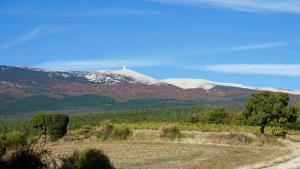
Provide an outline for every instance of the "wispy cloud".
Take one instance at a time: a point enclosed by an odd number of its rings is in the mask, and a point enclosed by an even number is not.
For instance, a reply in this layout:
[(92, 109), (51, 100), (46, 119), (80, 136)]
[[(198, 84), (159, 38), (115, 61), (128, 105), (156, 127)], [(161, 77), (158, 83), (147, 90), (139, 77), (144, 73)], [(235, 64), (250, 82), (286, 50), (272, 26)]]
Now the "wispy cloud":
[(161, 3), (175, 5), (182, 5), (198, 7), (216, 7), (228, 9), (237, 11), (252, 12), (258, 13), (263, 12), (270, 12), (291, 13), (300, 13), (300, 1), (296, 0), (145, 0), (148, 1), (158, 2)]
[(50, 33), (54, 33), (62, 31), (66, 29), (68, 27), (64, 26), (59, 26), (49, 25), (46, 25), (42, 26), (36, 27), (31, 30), (28, 32), (18, 37), (14, 40), (10, 42), (6, 42), (1, 44), (0, 47), (3, 48), (7, 48), (20, 44), (28, 42), (32, 40), (36, 37), (42, 34)]
[(162, 13), (157, 11), (152, 10), (140, 9), (130, 8), (110, 7), (94, 8), (83, 10), (43, 10), (37, 9), (33, 7), (7, 7), (1, 10), (0, 8), (0, 15), (32, 15), (47, 16), (68, 17), (86, 17), (107, 16), (130, 16), (151, 15), (159, 15)]
[(284, 42), (272, 42), (270, 43), (266, 43), (250, 45), (240, 46), (229, 48), (222, 49), (225, 51), (238, 51), (251, 50), (266, 49), (280, 47), (286, 46), (292, 43)]
[(150, 66), (167, 65), (171, 64), (170, 62), (157, 60), (143, 59), (128, 59), (124, 60), (120, 59), (117, 59), (113, 60), (64, 60), (54, 61), (43, 63), (39, 65), (37, 65), (37, 67), (49, 69), (54, 70), (96, 70), (108, 68), (120, 68), (124, 65), (128, 67), (143, 67)]
[(261, 43), (248, 45), (244, 45), (232, 47), (222, 48), (211, 49), (198, 51), (197, 52), (193, 52), (193, 55), (212, 54), (224, 53), (231, 52), (249, 51), (251, 50), (259, 50), (275, 48), (282, 47), (294, 44), (294, 42), (269, 42), (267, 43)]
[(300, 76), (300, 64), (219, 64), (215, 65), (207, 65), (199, 68), (202, 70), (217, 72), (222, 73), (244, 74), (250, 74), (267, 75), (288, 76), (293, 76), (297, 77)]

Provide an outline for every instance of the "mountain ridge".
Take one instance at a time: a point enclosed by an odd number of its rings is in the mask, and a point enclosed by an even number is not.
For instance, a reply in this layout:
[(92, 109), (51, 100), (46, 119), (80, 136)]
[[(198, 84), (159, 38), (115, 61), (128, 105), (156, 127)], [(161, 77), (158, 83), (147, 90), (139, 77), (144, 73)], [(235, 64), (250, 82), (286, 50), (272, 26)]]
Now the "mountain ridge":
[[(81, 96), (94, 96), (94, 95), (112, 98), (117, 104), (124, 102), (136, 103), (135, 107), (142, 107), (149, 104), (154, 105), (164, 104), (167, 101), (173, 100), (171, 105), (188, 105), (213, 103), (240, 104), (245, 101), (248, 96), (252, 93), (259, 90), (264, 90), (264, 88), (256, 88), (238, 84), (228, 83), (221, 83), (200, 79), (172, 79), (158, 80), (148, 76), (129, 69), (117, 70), (79, 71), (72, 71), (68, 72), (62, 71), (53, 71), (36, 68), (5, 66), (0, 66), (0, 110), (12, 110), (12, 107), (27, 104), (28, 100), (32, 101), (32, 107), (43, 107), (44, 103), (39, 101), (36, 96), (42, 96), (51, 102), (57, 104), (53, 107), (58, 106), (59, 100), (70, 97), (76, 99)], [(296, 95), (297, 91), (268, 88), (268, 90), (279, 91), (283, 92), (286, 91), (290, 94), (291, 101), (295, 102), (300, 99), (300, 95)], [(92, 98), (79, 100), (83, 102), (78, 104), (84, 105), (88, 105), (87, 100)], [(33, 110), (31, 107), (29, 110)]]
[[(101, 75), (110, 74), (114, 74), (122, 76), (127, 76), (138, 82), (150, 85), (161, 85), (165, 83), (171, 85), (182, 88), (183, 89), (190, 89), (201, 88), (207, 90), (208, 90), (216, 86), (222, 86), (242, 88), (253, 90), (258, 90), (263, 91), (263, 90), (275, 92), (284, 92), (289, 94), (300, 95), (300, 90), (287, 89), (270, 87), (256, 87), (237, 83), (221, 82), (217, 82), (204, 79), (192, 78), (170, 78), (158, 80), (151, 77), (135, 71), (128, 69), (124, 66), (123, 69), (115, 70), (107, 70), (85, 71), (57, 71), (45, 70), (43, 71), (52, 72), (61, 72), (70, 73), (70, 72), (74, 74), (78, 73), (85, 74), (85, 77), (92, 82), (109, 82), (109, 78), (101, 77)], [(36, 68), (27, 68), (32, 69), (39, 71), (43, 70), (44, 69)], [(116, 82), (123, 82), (121, 81), (116, 80), (118, 81)], [(117, 83), (113, 81), (112, 81), (110, 82), (115, 83)]]

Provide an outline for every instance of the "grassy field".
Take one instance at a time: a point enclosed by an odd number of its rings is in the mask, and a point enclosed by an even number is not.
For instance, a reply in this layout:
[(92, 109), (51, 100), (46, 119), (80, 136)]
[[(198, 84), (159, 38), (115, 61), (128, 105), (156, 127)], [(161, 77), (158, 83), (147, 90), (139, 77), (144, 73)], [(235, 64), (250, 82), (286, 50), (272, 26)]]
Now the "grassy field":
[(177, 140), (163, 140), (158, 138), (157, 131), (149, 130), (135, 130), (133, 135), (130, 139), (123, 141), (110, 140), (106, 141), (100, 141), (93, 137), (88, 139), (73, 141), (67, 141), (69, 136), (66, 136), (65, 140), (50, 144), (47, 145), (52, 151), (59, 155), (65, 155), (70, 153), (75, 150), (81, 150), (91, 148), (100, 148), (107, 154), (118, 169), (230, 169), (273, 160), (281, 156), (288, 154), (290, 150), (279, 145), (280, 144), (263, 146), (255, 144), (256, 140), (256, 136), (252, 135), (237, 135), (240, 137), (250, 138), (251, 140), (245, 139), (243, 145), (241, 140), (236, 140), (236, 137), (229, 133), (209, 133), (195, 132), (191, 133), (190, 130), (182, 133), (188, 137)]

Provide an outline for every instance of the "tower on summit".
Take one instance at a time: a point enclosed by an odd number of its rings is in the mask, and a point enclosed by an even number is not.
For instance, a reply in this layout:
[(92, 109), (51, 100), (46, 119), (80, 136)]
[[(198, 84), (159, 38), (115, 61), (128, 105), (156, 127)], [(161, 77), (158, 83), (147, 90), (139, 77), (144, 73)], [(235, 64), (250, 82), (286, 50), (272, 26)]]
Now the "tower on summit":
[(123, 66), (123, 70), (125, 71), (126, 70), (126, 66), (124, 64)]

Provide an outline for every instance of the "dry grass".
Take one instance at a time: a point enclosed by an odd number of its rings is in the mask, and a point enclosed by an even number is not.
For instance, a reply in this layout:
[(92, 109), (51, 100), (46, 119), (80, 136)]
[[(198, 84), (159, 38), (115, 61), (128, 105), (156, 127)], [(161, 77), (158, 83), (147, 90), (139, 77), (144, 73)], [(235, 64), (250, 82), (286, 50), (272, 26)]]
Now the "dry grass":
[(171, 140), (167, 140), (159, 138), (159, 131), (149, 130), (136, 130), (128, 141), (102, 141), (93, 137), (84, 140), (74, 141), (68, 141), (64, 140), (48, 145), (50, 149), (59, 155), (68, 154), (76, 150), (80, 150), (88, 148), (98, 148), (103, 149), (105, 153), (109, 156), (117, 168), (124, 169), (209, 169), (228, 169), (237, 168), (243, 166), (251, 165), (255, 163), (262, 163), (266, 161), (271, 161), (290, 152), (290, 151), (280, 144), (258, 144), (259, 140), (255, 135), (243, 133), (218, 133), (192, 132), (184, 131), (182, 132), (183, 136), (175, 142)]
[(261, 148), (257, 148), (234, 146), (204, 145), (199, 144), (160, 142), (150, 142), (107, 141), (103, 142), (95, 142), (71, 144), (66, 143), (62, 144), (52, 145), (50, 147), (53, 151), (59, 154), (71, 153), (74, 150), (92, 148), (99, 148), (105, 151), (117, 168), (124, 169), (184, 169), (229, 169), (236, 168), (243, 165), (251, 164), (274, 159), (288, 152), (286, 151), (277, 149)]

